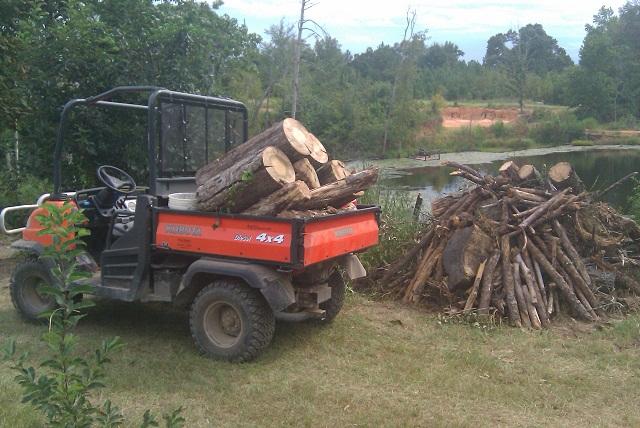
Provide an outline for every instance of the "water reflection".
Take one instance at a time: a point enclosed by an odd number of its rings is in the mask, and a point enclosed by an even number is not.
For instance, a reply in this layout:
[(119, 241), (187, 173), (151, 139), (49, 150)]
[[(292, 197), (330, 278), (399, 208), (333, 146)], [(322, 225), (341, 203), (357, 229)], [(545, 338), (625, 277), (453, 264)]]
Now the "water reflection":
[[(635, 150), (600, 150), (596, 151), (566, 152), (532, 156), (516, 157), (519, 164), (532, 163), (542, 172), (557, 162), (566, 161), (572, 164), (588, 189), (595, 190), (603, 189), (628, 173), (640, 170), (640, 152)], [(396, 175), (383, 179), (381, 183), (387, 189), (417, 191), (421, 193), (427, 202), (444, 194), (456, 191), (467, 184), (466, 180), (450, 176), (451, 168), (434, 166), (405, 170), (403, 175)], [(628, 206), (628, 197), (632, 192), (634, 185), (633, 181), (628, 181), (606, 196), (605, 201), (624, 211)], [(484, 164), (474, 165), (475, 168), (485, 173), (496, 174), (503, 160)]]

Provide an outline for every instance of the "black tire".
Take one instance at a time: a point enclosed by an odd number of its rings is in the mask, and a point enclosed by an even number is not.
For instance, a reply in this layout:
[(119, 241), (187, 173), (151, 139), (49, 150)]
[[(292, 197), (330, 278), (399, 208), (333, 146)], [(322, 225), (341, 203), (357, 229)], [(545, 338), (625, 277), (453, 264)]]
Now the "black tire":
[(55, 302), (51, 297), (43, 296), (37, 291), (39, 286), (44, 284), (51, 285), (51, 275), (48, 268), (41, 262), (34, 260), (28, 260), (17, 265), (10, 280), (10, 294), (13, 305), (22, 317), (30, 321), (42, 321), (38, 317), (41, 313), (51, 310), (55, 308)]
[(195, 298), (192, 304), (190, 312), (190, 327), (193, 338), (198, 348), (208, 357), (236, 362), (245, 362), (256, 358), (271, 342), (275, 328), (275, 320), (273, 312), (258, 290), (252, 289), (243, 282), (228, 280), (218, 280), (202, 289)]
[(346, 285), (341, 273), (338, 271), (334, 271), (329, 277), (328, 284), (331, 288), (331, 298), (319, 305), (321, 309), (325, 310), (325, 316), (319, 321), (322, 323), (329, 323), (334, 320), (343, 307), (346, 293)]

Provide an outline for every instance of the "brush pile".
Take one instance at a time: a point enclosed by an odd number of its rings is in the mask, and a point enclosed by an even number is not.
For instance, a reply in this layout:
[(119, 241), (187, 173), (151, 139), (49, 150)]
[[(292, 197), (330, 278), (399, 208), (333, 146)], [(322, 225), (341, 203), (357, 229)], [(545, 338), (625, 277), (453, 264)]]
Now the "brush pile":
[(198, 209), (204, 211), (218, 211), (262, 216), (305, 217), (331, 214), (340, 209), (356, 209), (351, 202), (377, 181), (379, 171), (374, 168), (353, 173), (339, 160), (329, 160), (329, 156), (321, 142), (298, 121), (288, 118), (276, 124), (198, 170), (196, 174), (197, 191), (196, 196)]
[(570, 164), (562, 162), (553, 166), (544, 177), (531, 165), (519, 166), (511, 160), (501, 166), (498, 176), (485, 175), (465, 165), (452, 162), (443, 163), (455, 170), (450, 175), (464, 177), (471, 184), (466, 190), (435, 200), (432, 204), (432, 221), (418, 243), (401, 258), (389, 266), (378, 282), (383, 292), (395, 295), (406, 303), (427, 302), (446, 308), (451, 313), (474, 313), (508, 318), (512, 325), (538, 329), (548, 326), (552, 317), (561, 312), (582, 320), (595, 321), (606, 318), (607, 309), (622, 306), (628, 293), (640, 295), (640, 284), (627, 270), (640, 265), (640, 228), (632, 221), (598, 200), (607, 192), (636, 173), (627, 176), (600, 192), (588, 192)]

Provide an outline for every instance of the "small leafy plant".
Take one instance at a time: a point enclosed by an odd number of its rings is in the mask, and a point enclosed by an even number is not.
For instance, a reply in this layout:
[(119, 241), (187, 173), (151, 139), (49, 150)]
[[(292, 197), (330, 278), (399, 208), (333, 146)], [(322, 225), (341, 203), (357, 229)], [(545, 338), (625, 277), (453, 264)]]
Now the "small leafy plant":
[[(50, 283), (39, 288), (39, 293), (52, 299), (56, 303), (55, 308), (40, 315), (48, 324), (48, 330), (41, 336), (50, 353), (41, 363), (38, 371), (27, 363), (28, 353), (18, 355), (15, 340), (10, 340), (3, 349), (3, 357), (17, 373), (16, 380), (23, 390), (22, 402), (30, 404), (43, 414), (49, 427), (118, 427), (123, 425), (125, 420), (120, 410), (107, 399), (101, 406), (91, 402), (91, 393), (97, 389), (105, 387), (105, 365), (110, 362), (110, 355), (124, 346), (119, 337), (104, 340), (99, 348), (95, 350), (91, 358), (86, 358), (77, 353), (78, 337), (72, 333), (84, 315), (83, 311), (95, 304), (90, 300), (83, 300), (81, 296), (92, 292), (93, 288), (87, 281), (92, 273), (78, 265), (78, 259), (83, 254), (84, 238), (90, 232), (82, 226), (87, 220), (83, 213), (67, 202), (60, 206), (49, 204), (44, 204), (45, 214), (37, 216), (44, 229), (39, 234), (50, 236), (53, 243), (46, 248), (41, 260), (50, 269)], [(184, 422), (180, 408), (164, 417), (166, 427), (181, 427)], [(148, 410), (143, 417), (142, 427), (156, 427), (160, 425)]]

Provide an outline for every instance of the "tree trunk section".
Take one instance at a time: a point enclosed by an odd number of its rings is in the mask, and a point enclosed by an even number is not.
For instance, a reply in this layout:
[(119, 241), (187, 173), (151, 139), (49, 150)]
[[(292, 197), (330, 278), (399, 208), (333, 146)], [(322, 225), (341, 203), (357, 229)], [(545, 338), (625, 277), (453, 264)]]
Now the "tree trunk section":
[(294, 119), (288, 118), (277, 123), (270, 128), (256, 135), (244, 143), (236, 147), (221, 157), (200, 168), (196, 173), (196, 185), (201, 186), (212, 177), (223, 172), (248, 158), (253, 159), (267, 147), (271, 146), (279, 149), (293, 162), (311, 155), (311, 149), (315, 144), (308, 138), (309, 133), (303, 125)]
[(371, 168), (349, 176), (344, 179), (320, 187), (310, 191), (310, 200), (296, 204), (290, 208), (298, 210), (307, 210), (322, 209), (330, 206), (335, 208), (339, 208), (354, 200), (357, 196), (356, 194), (372, 186), (377, 180), (379, 172), (378, 168)]
[(308, 140), (308, 147), (310, 151), (309, 160), (316, 168), (320, 167), (328, 162), (329, 157), (325, 147), (318, 139), (315, 135), (309, 132), (307, 136)]
[(278, 190), (263, 198), (255, 204), (242, 212), (242, 214), (261, 216), (274, 216), (282, 211), (286, 210), (293, 205), (310, 199), (310, 191), (307, 185), (302, 181), (294, 181), (296, 182), (286, 184)]
[(534, 166), (530, 164), (526, 164), (521, 167), (518, 172), (518, 176), (521, 181), (525, 181), (538, 183), (542, 183), (542, 177), (538, 170)]
[(519, 175), (519, 168), (517, 164), (513, 161), (507, 161), (500, 166), (499, 171), (500, 175), (504, 177), (509, 178), (512, 182), (516, 183), (520, 180)]
[(315, 189), (321, 186), (317, 173), (310, 162), (307, 158), (303, 158), (294, 163), (293, 167), (295, 171), (296, 180), (300, 180), (305, 182), (309, 189)]
[(196, 197), (199, 209), (205, 211), (213, 211), (225, 209), (231, 212), (240, 212), (248, 208), (262, 198), (281, 188), (284, 184), (293, 182), (295, 178), (295, 172), (288, 158), (279, 150), (274, 147), (268, 147), (253, 157), (243, 158), (231, 167), (210, 178), (202, 185), (197, 188)]
[(444, 268), (447, 275), (447, 285), (450, 291), (454, 291), (461, 288), (467, 288), (471, 283), (481, 263), (489, 257), (493, 248), (493, 240), (487, 235), (477, 226), (472, 226), (456, 230), (450, 237), (444, 250), (442, 259)]
[(552, 184), (558, 189), (565, 189), (571, 187), (574, 194), (579, 194), (586, 190), (582, 181), (577, 174), (570, 163), (566, 162), (559, 162), (549, 169), (548, 176)]
[(321, 185), (326, 185), (345, 178), (350, 174), (345, 165), (342, 161), (338, 160), (332, 160), (325, 164), (317, 170), (317, 175)]

